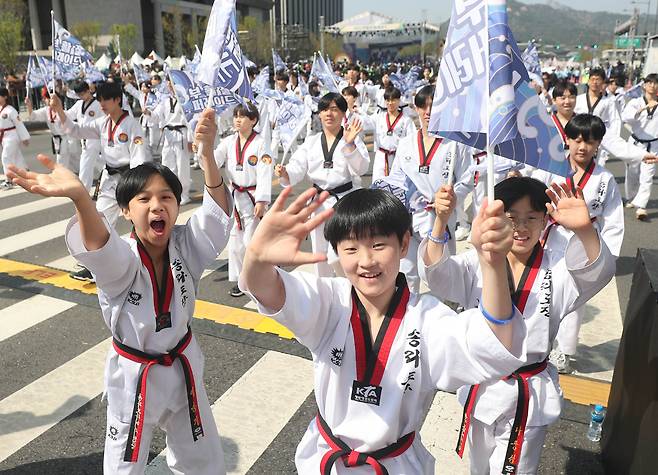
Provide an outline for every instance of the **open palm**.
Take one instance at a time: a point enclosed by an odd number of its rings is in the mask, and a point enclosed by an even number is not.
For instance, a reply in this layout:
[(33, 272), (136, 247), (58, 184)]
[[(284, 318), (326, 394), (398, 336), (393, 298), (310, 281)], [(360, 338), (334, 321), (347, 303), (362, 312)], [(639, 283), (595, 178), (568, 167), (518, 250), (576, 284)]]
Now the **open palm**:
[(585, 228), (591, 224), (589, 212), (587, 205), (584, 199), (582, 189), (576, 188), (575, 193), (566, 183), (559, 185), (554, 183), (545, 191), (551, 200), (551, 203), (547, 203), (547, 210), (550, 216), (559, 224), (565, 228), (574, 231)]
[(249, 250), (257, 259), (261, 263), (280, 266), (291, 265), (298, 265), (321, 262), (327, 259), (324, 254), (304, 252), (300, 250), (301, 244), (311, 231), (329, 218), (333, 212), (333, 208), (326, 210), (310, 218), (312, 214), (330, 195), (325, 192), (309, 203), (308, 203), (317, 193), (313, 187), (303, 193), (291, 204), (285, 209), (286, 200), (293, 189), (286, 187), (258, 225), (249, 245)]
[(31, 193), (35, 193), (44, 196), (68, 197), (74, 200), (87, 193), (86, 189), (75, 174), (61, 164), (57, 164), (45, 155), (41, 154), (36, 157), (40, 162), (50, 170), (50, 173), (39, 173), (25, 170), (10, 165), (7, 175), (12, 181)]

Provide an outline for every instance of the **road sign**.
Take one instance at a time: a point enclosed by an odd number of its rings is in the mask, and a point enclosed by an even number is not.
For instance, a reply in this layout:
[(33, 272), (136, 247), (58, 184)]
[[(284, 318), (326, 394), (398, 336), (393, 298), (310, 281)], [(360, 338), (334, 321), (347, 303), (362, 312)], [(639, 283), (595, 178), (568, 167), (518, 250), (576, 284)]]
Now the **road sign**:
[(619, 49), (634, 48), (641, 48), (642, 38), (616, 37), (615, 40), (615, 48)]

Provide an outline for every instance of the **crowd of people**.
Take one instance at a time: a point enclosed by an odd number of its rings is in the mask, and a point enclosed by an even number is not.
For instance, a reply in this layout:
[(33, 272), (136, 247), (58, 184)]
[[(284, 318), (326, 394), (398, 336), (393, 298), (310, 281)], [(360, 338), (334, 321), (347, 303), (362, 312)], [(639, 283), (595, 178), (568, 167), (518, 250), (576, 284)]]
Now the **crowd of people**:
[[(192, 128), (168, 79), (156, 74), (138, 84), (128, 72), (96, 86), (81, 80), (57, 86), (40, 109), (27, 102), (30, 119), (47, 122), (56, 159), (38, 157), (50, 174), (28, 171), (19, 148), (29, 137), (5, 89), (0, 89), (0, 121), (5, 188), (17, 184), (34, 193), (71, 198), (77, 210), (65, 234), (69, 251), (85, 267), (71, 277), (97, 282), (102, 314), (115, 339), (107, 365), (108, 431), (104, 463), (106, 473), (142, 473), (155, 425), (167, 430), (168, 464), (175, 473), (224, 473), (223, 453), (203, 383), (203, 355), (189, 328), (197, 285), (203, 271), (227, 245), (232, 297), (248, 294), (260, 312), (281, 322), (311, 351), (315, 364), (315, 394), (319, 411), (297, 448), (296, 463), (299, 473), (350, 473), (351, 468), (368, 465), (377, 473), (434, 473), (434, 461), (417, 434), (436, 390), (456, 391), (465, 411), (458, 444), (460, 456), (469, 445), (472, 473), (537, 473), (546, 430), (559, 418), (562, 398), (557, 372), (571, 372), (584, 305), (612, 279), (624, 234), (623, 199), (606, 161), (610, 154), (626, 161), (625, 207), (635, 207), (637, 219), (646, 220), (656, 158), (651, 145), (658, 140), (658, 74), (645, 77), (640, 97), (629, 99), (603, 69), (589, 69), (584, 92), (578, 92), (576, 75), (561, 80), (548, 72), (536, 86), (563, 140), (574, 175), (563, 178), (495, 156), (495, 177), (486, 177), (486, 152), (428, 134), (437, 70), (423, 64), (413, 89), (397, 87), (391, 78), (399, 68), (368, 69), (353, 65), (338, 66), (338, 92), (329, 92), (308, 67), (278, 71), (270, 78), (275, 91), (300, 98), (310, 110), (308, 122), (285, 163), (274, 119), (278, 101), (260, 96), (219, 116), (206, 109)], [(180, 207), (190, 202), (191, 167), (202, 168), (203, 203), (185, 226), (175, 226)], [(114, 230), (120, 215), (133, 222), (132, 236), (123, 239)], [(495, 201), (486, 200), (484, 182), (495, 179)], [(313, 263), (315, 275), (282, 268)], [(456, 240), (469, 239), (474, 249), (457, 254)], [(305, 181), (313, 186), (292, 200), (292, 188)], [(633, 130), (629, 141), (621, 137), (624, 122)], [(301, 250), (310, 235), (311, 253)], [(66, 96), (78, 99), (67, 108)], [(421, 281), (430, 289), (421, 296)], [(365, 145), (372, 138), (374, 155)]]

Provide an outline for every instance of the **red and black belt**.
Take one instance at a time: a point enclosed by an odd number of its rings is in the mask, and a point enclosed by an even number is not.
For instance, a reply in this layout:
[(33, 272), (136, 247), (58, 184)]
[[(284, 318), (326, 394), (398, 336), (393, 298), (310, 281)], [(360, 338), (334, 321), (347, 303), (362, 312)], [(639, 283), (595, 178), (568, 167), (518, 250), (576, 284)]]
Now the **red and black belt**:
[(390, 168), (389, 157), (393, 156), (394, 157), (396, 153), (396, 150), (388, 150), (380, 147), (379, 150), (380, 152), (384, 153), (384, 157), (385, 161), (384, 166), (384, 172), (385, 176), (388, 176), (390, 172)]
[(113, 344), (115, 351), (121, 356), (143, 365), (140, 370), (135, 396), (135, 400), (124, 458), (124, 462), (136, 462), (138, 458), (145, 416), (147, 380), (149, 370), (154, 365), (172, 366), (176, 359), (180, 360), (185, 378), (192, 435), (195, 442), (204, 435), (198, 403), (194, 378), (192, 368), (188, 359), (183, 353), (191, 341), (192, 337), (192, 330), (188, 328), (188, 332), (169, 353), (157, 355), (151, 355), (129, 347), (113, 338)]
[(353, 450), (343, 441), (334, 435), (325, 420), (318, 414), (316, 418), (316, 422), (320, 433), (324, 439), (331, 448), (323, 457), (321, 461), (320, 471), (321, 475), (330, 475), (334, 464), (341, 458), (345, 466), (349, 468), (370, 465), (374, 470), (376, 475), (388, 475), (388, 470), (379, 462), (383, 459), (396, 457), (404, 453), (413, 443), (415, 436), (415, 432), (411, 432), (403, 436), (394, 443), (386, 447), (370, 452), (358, 452)]
[[(256, 186), (249, 186), (245, 187), (234, 184), (236, 183), (231, 183), (232, 189), (232, 197), (235, 204), (235, 193), (238, 192), (242, 193), (246, 193), (250, 199), (254, 207), (256, 203), (254, 196), (250, 193), (256, 190)], [(234, 214), (238, 230), (243, 230), (243, 226), (242, 219), (238, 211), (237, 206), (234, 205)]]
[[(517, 380), (518, 395), (516, 411), (510, 435), (506, 454), (503, 466), (502, 474), (515, 474), (520, 458), (524, 439), (524, 435), (527, 422), (530, 398), (528, 380), (529, 378), (542, 372), (547, 366), (547, 360), (522, 367), (502, 380)], [(469, 390), (465, 405), (456, 451), (460, 458), (463, 457), (477, 394), (480, 385), (473, 385)]]
[(17, 129), (16, 128), (15, 126), (13, 127), (2, 129), (0, 129), (0, 143), (2, 143), (4, 138), (5, 132), (6, 132)]
[(318, 195), (324, 191), (328, 192), (329, 194), (339, 200), (339, 194), (344, 193), (352, 189), (353, 185), (352, 181), (348, 182), (333, 188), (329, 189), (324, 189), (318, 185), (314, 183), (313, 186), (317, 191)]

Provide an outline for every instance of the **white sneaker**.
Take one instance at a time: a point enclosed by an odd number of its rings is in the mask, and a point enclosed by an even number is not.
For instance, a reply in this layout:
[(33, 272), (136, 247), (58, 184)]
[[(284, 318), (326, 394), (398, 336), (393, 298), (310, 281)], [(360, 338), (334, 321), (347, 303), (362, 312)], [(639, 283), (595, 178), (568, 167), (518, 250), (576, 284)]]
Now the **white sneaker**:
[(646, 209), (642, 208), (638, 208), (636, 211), (636, 217), (638, 220), (645, 221), (648, 219), (648, 215)]
[(627, 201), (626, 205), (624, 206), (627, 208), (631, 209), (635, 207), (632, 202), (633, 201)]
[(574, 371), (571, 365), (571, 361), (570, 356), (565, 354), (557, 348), (556, 348), (551, 351), (548, 359), (550, 363), (554, 365), (560, 374), (570, 374)]
[(469, 237), (470, 232), (470, 228), (467, 228), (459, 226), (456, 230), (455, 233), (455, 239), (458, 241), (462, 241)]

